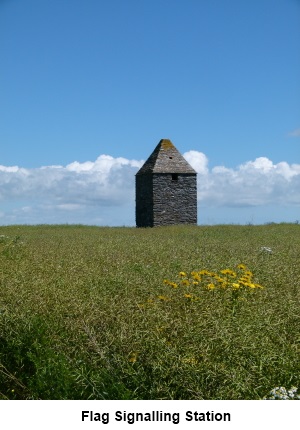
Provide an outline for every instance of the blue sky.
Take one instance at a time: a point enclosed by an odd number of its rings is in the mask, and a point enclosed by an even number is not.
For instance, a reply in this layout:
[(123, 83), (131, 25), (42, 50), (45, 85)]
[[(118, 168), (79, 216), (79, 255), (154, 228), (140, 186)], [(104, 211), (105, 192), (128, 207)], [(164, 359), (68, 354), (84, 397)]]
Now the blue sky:
[(199, 223), (260, 223), (272, 221), (294, 221), (300, 218), (300, 4), (297, 0), (186, 0), (25, 0), (0, 0), (0, 224), (25, 223), (75, 222), (103, 225), (134, 225), (134, 175), (161, 138), (169, 138), (198, 170)]

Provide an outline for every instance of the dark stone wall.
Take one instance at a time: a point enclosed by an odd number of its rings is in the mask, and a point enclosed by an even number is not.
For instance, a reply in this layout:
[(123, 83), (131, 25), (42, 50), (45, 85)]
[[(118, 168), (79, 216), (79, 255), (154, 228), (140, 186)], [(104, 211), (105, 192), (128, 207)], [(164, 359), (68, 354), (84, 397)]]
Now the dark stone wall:
[(150, 173), (148, 174), (136, 175), (136, 227), (153, 227), (153, 183), (152, 178), (154, 176)]
[(153, 226), (165, 225), (188, 224), (197, 224), (197, 189), (196, 174), (182, 174), (153, 174), (153, 216), (154, 214)]
[(180, 173), (176, 174), (166, 173), (154, 173), (152, 174), (144, 174), (136, 175), (136, 223), (137, 227), (149, 227), (165, 225), (188, 224), (197, 224), (197, 187), (196, 174), (188, 174)]

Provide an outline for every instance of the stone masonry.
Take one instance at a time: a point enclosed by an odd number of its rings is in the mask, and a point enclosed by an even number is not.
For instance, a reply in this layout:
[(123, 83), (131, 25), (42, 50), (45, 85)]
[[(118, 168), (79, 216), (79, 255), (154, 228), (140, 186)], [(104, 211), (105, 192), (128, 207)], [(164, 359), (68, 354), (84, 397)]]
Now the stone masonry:
[(136, 175), (136, 223), (137, 227), (150, 227), (166, 225), (187, 224), (197, 224), (197, 187), (196, 172), (183, 157), (169, 139), (162, 139)]

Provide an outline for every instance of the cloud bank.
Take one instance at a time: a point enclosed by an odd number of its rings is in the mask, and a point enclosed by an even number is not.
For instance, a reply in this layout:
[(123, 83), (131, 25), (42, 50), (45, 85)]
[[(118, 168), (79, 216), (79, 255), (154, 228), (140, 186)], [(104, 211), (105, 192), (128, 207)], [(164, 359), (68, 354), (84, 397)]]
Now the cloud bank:
[[(48, 166), (32, 169), (27, 169), (16, 166), (0, 166), (0, 224), (73, 223), (104, 225), (134, 225), (135, 186), (134, 188), (135, 174), (145, 161), (131, 160), (122, 157), (114, 158), (108, 155), (100, 155), (96, 160), (80, 163), (76, 161), (66, 166)], [(300, 209), (300, 164), (289, 164), (283, 161), (275, 165), (269, 158), (262, 157), (244, 163), (234, 169), (223, 166), (217, 166), (210, 169), (206, 154), (192, 150), (182, 154), (198, 173), (198, 196), (199, 212), (207, 208), (212, 211), (229, 208), (240, 209), (273, 206), (280, 211), (283, 207), (294, 212)]]

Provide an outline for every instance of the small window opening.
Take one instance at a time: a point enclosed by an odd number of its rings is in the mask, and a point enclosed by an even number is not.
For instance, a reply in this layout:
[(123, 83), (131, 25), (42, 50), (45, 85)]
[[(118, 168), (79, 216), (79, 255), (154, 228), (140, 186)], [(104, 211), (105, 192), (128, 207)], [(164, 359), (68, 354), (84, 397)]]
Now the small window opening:
[(172, 174), (172, 181), (177, 181), (178, 179), (178, 174)]
[(169, 155), (169, 159), (172, 159), (174, 157), (170, 156)]

